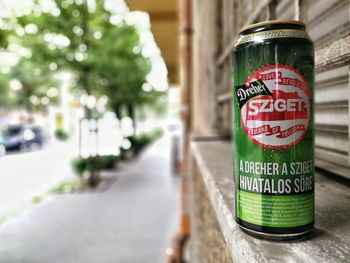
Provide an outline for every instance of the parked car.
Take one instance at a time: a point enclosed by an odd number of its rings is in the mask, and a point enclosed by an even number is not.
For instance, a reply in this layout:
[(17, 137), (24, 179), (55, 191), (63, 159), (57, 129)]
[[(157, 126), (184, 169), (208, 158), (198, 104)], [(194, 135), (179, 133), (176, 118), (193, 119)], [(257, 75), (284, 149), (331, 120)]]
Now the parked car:
[(42, 128), (38, 126), (11, 125), (2, 132), (3, 144), (7, 150), (22, 150), (34, 147), (34, 146), (38, 147), (42, 147), (44, 143), (45, 138), (44, 133)]

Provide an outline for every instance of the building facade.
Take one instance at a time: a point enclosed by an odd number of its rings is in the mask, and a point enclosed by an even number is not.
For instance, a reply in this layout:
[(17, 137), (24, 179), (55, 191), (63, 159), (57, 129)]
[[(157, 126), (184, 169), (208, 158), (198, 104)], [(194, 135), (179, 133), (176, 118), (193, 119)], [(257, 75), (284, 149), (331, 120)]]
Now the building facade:
[[(283, 262), (287, 259), (301, 262), (307, 258), (298, 258), (298, 252), (313, 261), (324, 260), (334, 263), (337, 252), (341, 256), (349, 257), (348, 252), (338, 250), (349, 249), (350, 241), (342, 237), (336, 242), (335, 234), (338, 230), (341, 236), (350, 232), (350, 226), (346, 221), (350, 219), (349, 206), (345, 202), (336, 203), (332, 198), (349, 200), (347, 184), (350, 178), (349, 103), (350, 94), (349, 79), (350, 44), (349, 12), (350, 2), (346, 0), (194, 0), (179, 2), (192, 8), (191, 50), (192, 64), (191, 70), (187, 72), (191, 77), (190, 91), (190, 133), (192, 137), (191, 150), (191, 184), (190, 191), (191, 237), (190, 248), (191, 262), (275, 262)], [(233, 44), (237, 39), (240, 28), (248, 24), (276, 19), (293, 19), (303, 21), (307, 26), (307, 30), (315, 45), (315, 123), (316, 167), (319, 167), (316, 184), (316, 211), (317, 229), (333, 232), (327, 237), (323, 235), (310, 237), (309, 252), (295, 244), (278, 245), (252, 238), (237, 229), (232, 215), (234, 210), (232, 159), (230, 136), (231, 131), (232, 94), (231, 55)], [(344, 222), (342, 230), (331, 227), (331, 223), (319, 215), (328, 213), (334, 222)], [(333, 198), (325, 194), (326, 187), (328, 192), (334, 194)], [(342, 212), (336, 211), (331, 207), (338, 207)], [(329, 249), (328, 254), (320, 251)], [(339, 180), (347, 183), (339, 185)]]

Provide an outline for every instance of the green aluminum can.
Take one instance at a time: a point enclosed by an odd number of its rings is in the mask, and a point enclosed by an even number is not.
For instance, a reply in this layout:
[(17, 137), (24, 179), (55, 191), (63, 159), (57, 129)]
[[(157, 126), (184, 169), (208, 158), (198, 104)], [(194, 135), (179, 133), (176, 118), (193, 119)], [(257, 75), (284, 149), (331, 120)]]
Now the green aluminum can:
[(298, 21), (284, 20), (259, 23), (243, 28), (240, 33), (240, 37), (233, 51), (233, 120), (235, 191), (235, 210), (237, 223), (245, 230), (258, 236), (274, 239), (286, 239), (298, 237), (312, 230), (314, 223), (314, 109), (313, 101), (314, 85), (314, 52), (313, 45), (306, 31), (305, 25)]

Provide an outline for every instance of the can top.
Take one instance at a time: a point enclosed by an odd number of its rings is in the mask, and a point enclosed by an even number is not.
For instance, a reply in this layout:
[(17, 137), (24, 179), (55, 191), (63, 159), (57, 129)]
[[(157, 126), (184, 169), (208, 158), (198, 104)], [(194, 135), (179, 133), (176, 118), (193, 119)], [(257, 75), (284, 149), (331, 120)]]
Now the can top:
[(249, 25), (242, 28), (239, 33), (241, 34), (242, 33), (245, 31), (253, 29), (259, 27), (273, 25), (286, 25), (290, 24), (291, 25), (295, 25), (299, 26), (306, 27), (305, 23), (295, 20), (272, 20), (270, 21), (266, 21)]

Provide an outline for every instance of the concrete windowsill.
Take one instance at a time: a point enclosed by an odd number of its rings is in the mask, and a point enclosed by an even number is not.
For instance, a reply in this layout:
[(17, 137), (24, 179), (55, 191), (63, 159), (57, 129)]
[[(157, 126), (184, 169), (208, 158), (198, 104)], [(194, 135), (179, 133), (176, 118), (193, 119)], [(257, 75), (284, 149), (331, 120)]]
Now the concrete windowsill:
[(316, 226), (313, 233), (304, 238), (291, 241), (271, 241), (255, 238), (243, 232), (235, 221), (234, 214), (234, 192), (232, 158), (231, 144), (228, 142), (217, 142), (193, 142), (191, 147), (192, 155), (196, 162), (200, 170), (206, 190), (220, 226), (223, 235), (231, 254), (233, 262), (349, 262), (350, 256), (350, 188), (332, 180), (320, 174), (316, 174)]

